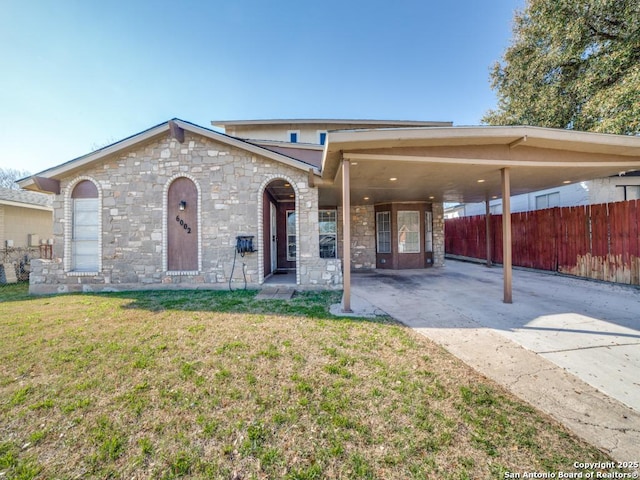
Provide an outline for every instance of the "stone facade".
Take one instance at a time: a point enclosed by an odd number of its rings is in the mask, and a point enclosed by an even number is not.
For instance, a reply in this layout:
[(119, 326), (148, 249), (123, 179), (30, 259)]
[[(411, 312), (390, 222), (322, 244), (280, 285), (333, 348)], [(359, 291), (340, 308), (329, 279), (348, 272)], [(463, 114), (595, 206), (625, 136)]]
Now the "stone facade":
[[(348, 263), (343, 261), (342, 209), (337, 207), (337, 238), (338, 258), (324, 259), (319, 256), (318, 189), (309, 187), (309, 166), (284, 157), (279, 159), (225, 139), (184, 129), (184, 138), (179, 141), (167, 131), (153, 135), (75, 169), (60, 179), (60, 192), (53, 201), (53, 259), (32, 260), (29, 292), (38, 294), (84, 291), (115, 291), (149, 289), (229, 288), (258, 287), (265, 281), (265, 253), (262, 247), (270, 242), (262, 229), (269, 223), (265, 217), (265, 189), (273, 180), (281, 180), (294, 190), (296, 216), (296, 289), (342, 288), (344, 262), (353, 270), (375, 269), (376, 265), (376, 244), (375, 209), (373, 205), (355, 205), (351, 207), (351, 257)], [(97, 190), (96, 221), (98, 225), (96, 271), (73, 271), (72, 252), (74, 189), (82, 181), (92, 182)], [(196, 228), (197, 242), (191, 242), (190, 252), (197, 250), (197, 262), (190, 256), (189, 271), (169, 271), (169, 231), (175, 231), (177, 204), (169, 208), (168, 199), (171, 185), (178, 179), (194, 186), (191, 207), (198, 206), (188, 223)], [(442, 203), (433, 206), (433, 266), (444, 265), (444, 219)], [(237, 235), (253, 236), (257, 251), (238, 256), (235, 249)]]
[[(81, 175), (71, 175), (61, 180), (61, 193), (54, 199), (54, 260), (33, 261), (30, 291), (34, 293), (165, 288), (225, 288), (231, 280), (232, 289), (244, 286), (245, 277), (250, 288), (263, 283), (262, 220), (262, 192), (271, 179), (283, 179), (291, 183), (295, 191), (298, 224), (297, 275), (298, 288), (338, 287), (342, 285), (341, 262), (337, 259), (320, 259), (318, 243), (318, 191), (308, 186), (308, 172), (186, 131), (184, 142), (180, 143), (168, 134), (161, 138), (119, 153), (84, 169)], [(199, 201), (198, 220), (198, 272), (166, 272), (167, 187), (172, 181), (181, 176), (189, 178), (198, 186)], [(101, 264), (97, 272), (73, 272), (70, 267), (71, 241), (71, 193), (75, 185), (82, 179), (91, 180), (98, 187), (101, 235), (99, 248)], [(255, 235), (258, 252), (247, 254), (234, 260), (236, 235)]]
[[(351, 206), (351, 270), (359, 270), (376, 269), (375, 211), (373, 205), (361, 205), (357, 206)], [(342, 209), (338, 208), (338, 236), (339, 240), (338, 251), (339, 257), (343, 259), (343, 245), (341, 240), (343, 237), (343, 218)]]
[(445, 260), (445, 228), (444, 207), (442, 203), (432, 203), (433, 225), (433, 267), (440, 267), (444, 266)]
[[(374, 205), (351, 206), (351, 237), (352, 241), (351, 252), (351, 269), (355, 271), (359, 270), (376, 269), (376, 240), (375, 209)], [(444, 219), (443, 203), (432, 203), (433, 221), (433, 267), (439, 267), (444, 266), (445, 258)], [(343, 259), (343, 220), (342, 209), (338, 208), (338, 256)]]

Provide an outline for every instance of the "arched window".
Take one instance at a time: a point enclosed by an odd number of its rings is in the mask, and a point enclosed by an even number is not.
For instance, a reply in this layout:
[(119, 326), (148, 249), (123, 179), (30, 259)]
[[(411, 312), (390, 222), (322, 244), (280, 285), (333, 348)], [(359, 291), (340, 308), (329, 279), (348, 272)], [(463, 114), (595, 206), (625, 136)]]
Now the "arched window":
[(97, 272), (99, 263), (99, 232), (100, 214), (98, 206), (98, 191), (96, 185), (88, 180), (83, 180), (76, 185), (71, 193), (72, 209), (71, 250), (71, 270), (82, 272)]

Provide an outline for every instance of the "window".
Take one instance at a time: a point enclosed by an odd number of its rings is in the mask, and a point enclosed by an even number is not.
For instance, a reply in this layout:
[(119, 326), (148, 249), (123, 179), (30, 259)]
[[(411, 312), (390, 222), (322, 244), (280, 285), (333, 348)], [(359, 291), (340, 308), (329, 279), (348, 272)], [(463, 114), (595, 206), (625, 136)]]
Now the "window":
[(622, 190), (622, 197), (618, 196), (618, 197), (625, 201), (629, 200), (633, 200), (640, 199), (640, 186), (634, 185), (615, 185)]
[(420, 253), (420, 217), (418, 211), (398, 211), (397, 215), (398, 235), (398, 253)]
[(289, 142), (293, 143), (297, 143), (299, 138), (300, 132), (299, 130), (291, 130), (289, 131), (288, 132), (289, 138)]
[(631, 186), (626, 186), (626, 196), (625, 200), (629, 200), (640, 199), (640, 186), (633, 186), (629, 185)]
[(319, 210), (319, 246), (320, 258), (337, 258), (337, 210)]
[(377, 212), (376, 215), (377, 248), (377, 253), (391, 253), (391, 229), (390, 212), (386, 211), (387, 212)]
[(320, 131), (318, 132), (319, 138), (319, 144), (321, 145), (325, 145), (326, 141), (327, 133), (326, 131)]
[(100, 218), (98, 204), (98, 189), (91, 181), (83, 180), (75, 186), (71, 196), (72, 208), (71, 251), (71, 270), (81, 272), (97, 272), (99, 261), (99, 224)]
[(287, 222), (286, 223), (287, 245), (287, 261), (296, 261), (296, 215), (295, 211), (291, 210), (287, 210), (286, 213)]
[(544, 209), (548, 208), (557, 207), (560, 205), (560, 194), (558, 192), (536, 196), (536, 209)]
[(425, 252), (433, 252), (433, 216), (432, 212), (425, 212)]

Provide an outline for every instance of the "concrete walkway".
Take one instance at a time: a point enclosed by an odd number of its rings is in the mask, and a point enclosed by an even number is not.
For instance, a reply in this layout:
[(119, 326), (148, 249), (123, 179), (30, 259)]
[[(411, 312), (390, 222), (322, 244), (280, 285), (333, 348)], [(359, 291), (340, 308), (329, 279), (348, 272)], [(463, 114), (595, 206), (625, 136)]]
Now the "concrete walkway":
[(584, 439), (607, 452), (618, 461), (635, 461), (640, 460), (640, 289), (594, 282), (530, 271), (514, 270), (513, 304), (502, 303), (502, 269), (449, 260), (444, 268), (406, 271), (380, 271), (352, 275), (352, 305), (357, 312), (370, 313), (379, 309), (440, 344), (471, 366), (562, 423)]

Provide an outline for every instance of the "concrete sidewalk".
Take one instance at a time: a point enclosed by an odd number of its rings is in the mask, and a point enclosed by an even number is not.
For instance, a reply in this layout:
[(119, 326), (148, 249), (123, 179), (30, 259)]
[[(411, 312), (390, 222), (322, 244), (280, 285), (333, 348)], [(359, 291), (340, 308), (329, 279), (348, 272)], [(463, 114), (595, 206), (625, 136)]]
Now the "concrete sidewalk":
[(471, 366), (562, 423), (584, 439), (606, 451), (617, 461), (637, 461), (640, 456), (640, 290), (632, 288), (522, 270), (514, 270), (514, 304), (502, 303), (502, 269), (449, 260), (443, 269), (400, 271), (380, 271), (352, 275), (353, 309), (369, 313), (379, 309), (440, 344)]

